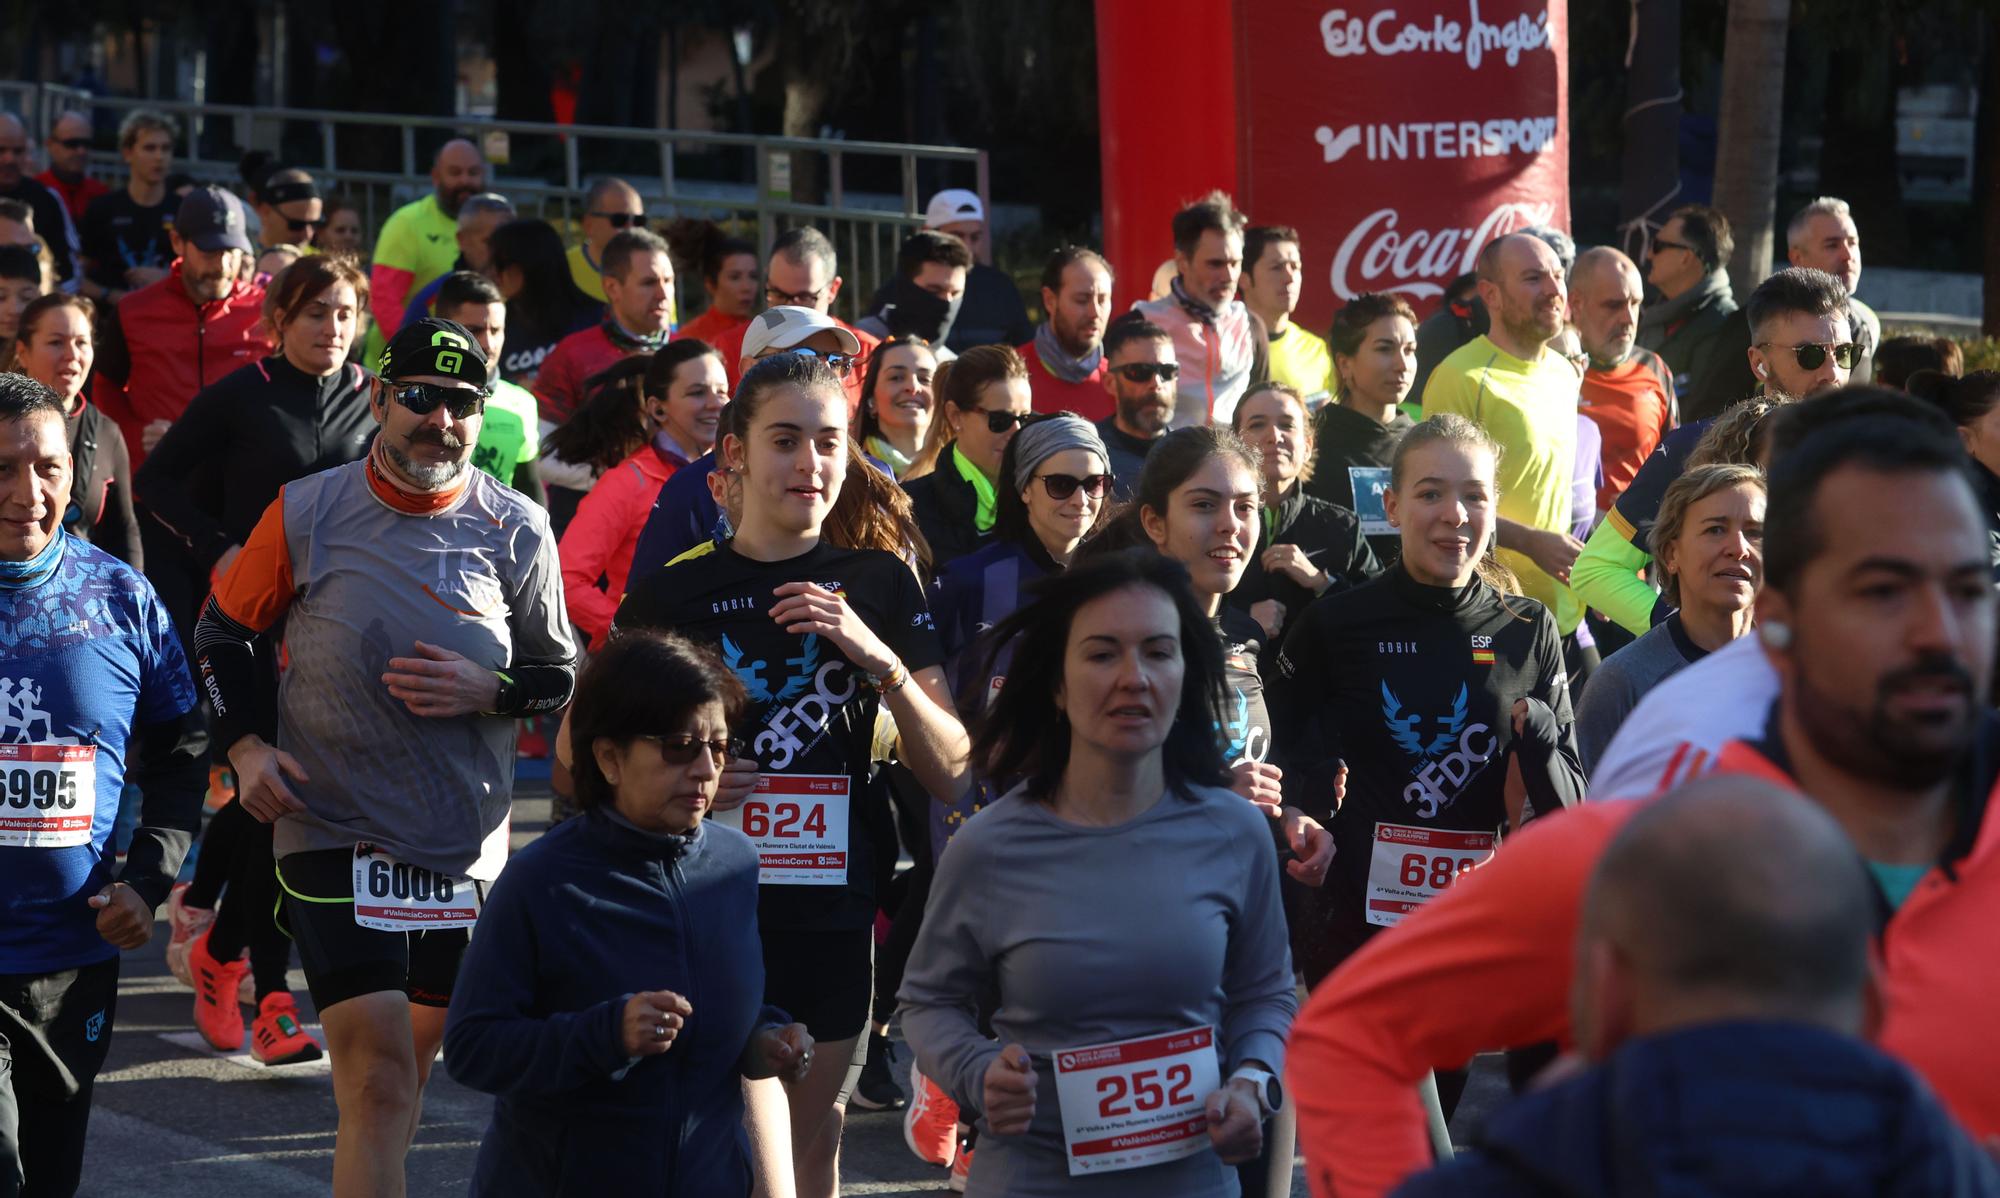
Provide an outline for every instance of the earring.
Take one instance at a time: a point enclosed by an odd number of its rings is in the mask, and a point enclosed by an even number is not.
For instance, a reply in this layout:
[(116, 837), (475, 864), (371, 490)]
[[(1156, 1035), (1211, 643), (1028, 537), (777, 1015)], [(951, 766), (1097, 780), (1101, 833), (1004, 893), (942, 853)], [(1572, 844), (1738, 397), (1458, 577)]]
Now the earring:
[(1792, 641), (1792, 631), (1786, 623), (1779, 621), (1768, 621), (1758, 625), (1758, 635), (1761, 642), (1770, 649), (1780, 651), (1788, 649)]

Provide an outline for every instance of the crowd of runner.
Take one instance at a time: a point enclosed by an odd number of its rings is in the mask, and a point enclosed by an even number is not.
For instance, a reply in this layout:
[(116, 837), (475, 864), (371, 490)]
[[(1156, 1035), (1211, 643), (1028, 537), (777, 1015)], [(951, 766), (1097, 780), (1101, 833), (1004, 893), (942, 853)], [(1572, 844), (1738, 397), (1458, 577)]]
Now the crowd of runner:
[[(636, 188), (606, 177), (581, 197), (580, 239), (516, 212), (468, 141), (437, 151), (430, 194), (394, 212), (374, 237), (306, 171), (252, 155), (238, 192), (173, 176), (174, 123), (137, 111), (119, 129), (123, 187), (88, 178), (89, 120), (59, 118), (39, 177), (25, 127), (0, 114), (0, 901), (0, 1195), (70, 1195), (86, 1175), (90, 1092), (115, 1030), (120, 956), (162, 930), (201, 1037), (273, 1068), (329, 1057), (339, 1118), (330, 1185), (337, 1195), (398, 1195), (433, 1063), (494, 1099), (472, 1193), (835, 1196), (845, 1110), (901, 1108), (908, 1148), (972, 1195), (1284, 1195), (1300, 1154), (1314, 1194), (2000, 1194), (2000, 1046), (1979, 1031), (2000, 987), (1999, 727), (1990, 708), (2000, 565), (2000, 373), (1962, 373), (1951, 342), (1893, 336), (1859, 299), (1860, 236), (1844, 202), (1816, 199), (1786, 227), (1790, 263), (1735, 299), (1727, 218), (1698, 204), (1671, 213), (1642, 263), (1539, 226), (1495, 238), (1426, 320), (1394, 294), (1346, 300), (1324, 338), (1298, 324), (1301, 235), (1214, 192), (1176, 213), (1153, 295), (1115, 314), (1111, 263), (1080, 245), (1050, 255), (1034, 325), (1013, 279), (987, 264), (981, 197), (940, 191), (854, 325), (831, 315), (844, 283), (833, 242), (805, 224), (762, 246), (683, 220), (661, 232)], [(1476, 1054), (1504, 1050), (1516, 1098), (1455, 1147), (1446, 1131)], [(509, 857), (517, 762), (549, 757), (556, 800), (551, 829)], [(676, 272), (693, 269), (707, 302), (681, 312)], [(318, 1029), (289, 986), (296, 953)]]

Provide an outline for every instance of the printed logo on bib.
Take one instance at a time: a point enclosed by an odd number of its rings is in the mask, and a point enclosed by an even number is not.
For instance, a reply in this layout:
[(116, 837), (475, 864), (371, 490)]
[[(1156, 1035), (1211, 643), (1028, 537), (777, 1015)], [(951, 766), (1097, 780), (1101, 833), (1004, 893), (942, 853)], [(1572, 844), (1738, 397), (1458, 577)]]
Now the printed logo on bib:
[(741, 679), (753, 704), (765, 707), (765, 729), (753, 739), (753, 749), (771, 769), (781, 771), (791, 765), (798, 755), (811, 749), (824, 735), (834, 713), (857, 693), (858, 685), (846, 662), (837, 657), (822, 664), (819, 635), (810, 633), (801, 639), (799, 656), (784, 660), (788, 672), (785, 680), (775, 691), (766, 675), (770, 663), (762, 659), (746, 663), (744, 650), (726, 634), (721, 639), (723, 662)]
[(1420, 818), (1434, 818), (1453, 803), (1469, 783), (1497, 753), (1498, 737), (1483, 723), (1468, 724), (1468, 687), (1462, 683), (1449, 714), (1431, 721), (1438, 730), (1426, 738), (1420, 730), (1425, 718), (1418, 713), (1406, 713), (1402, 703), (1385, 680), (1382, 684), (1384, 718), (1391, 737), (1400, 748), (1422, 762), (1402, 796)]
[(1363, 535), (1374, 536), (1396, 535), (1397, 531), (1388, 521), (1384, 496), (1390, 485), (1391, 468), (1367, 466), (1349, 466), (1348, 470), (1355, 510), (1360, 522), (1360, 531)]
[(759, 885), (844, 886), (847, 879), (850, 783), (847, 775), (760, 775), (755, 791), (734, 811), (716, 813), (711, 819), (745, 833), (759, 853)]
[(359, 926), (387, 932), (415, 932), (472, 927), (476, 922), (482, 899), (477, 884), (469, 877), (444, 874), (399, 861), (364, 841), (356, 846), (353, 867), (354, 920)]
[(1467, 832), (1380, 823), (1376, 826), (1367, 885), (1365, 913), (1368, 924), (1391, 927), (1491, 857), (1496, 836), (1489, 832)]
[(1054, 1054), (1055, 1080), (1070, 1176), (1121, 1171), (1184, 1158), (1208, 1149), (1206, 1098), (1220, 1087), (1220, 1067), (1212, 1028), (1203, 1026), (1165, 1034), (1059, 1051)]

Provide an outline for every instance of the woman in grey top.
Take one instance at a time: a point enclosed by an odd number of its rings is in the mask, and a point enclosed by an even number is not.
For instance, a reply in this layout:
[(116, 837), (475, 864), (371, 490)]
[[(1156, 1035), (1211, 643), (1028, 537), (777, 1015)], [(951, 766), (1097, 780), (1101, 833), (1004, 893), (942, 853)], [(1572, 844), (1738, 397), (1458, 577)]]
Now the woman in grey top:
[(1754, 602), (1762, 577), (1761, 553), (1766, 494), (1763, 475), (1755, 466), (1715, 463), (1691, 469), (1666, 489), (1651, 534), (1650, 549), (1664, 577), (1663, 596), (1677, 610), (1641, 637), (1605, 660), (1584, 688), (1575, 713), (1579, 752), (1586, 773), (1592, 772), (1620, 726), (1647, 693), (1666, 678), (1751, 630)]
[[(923, 1070), (967, 1110), (984, 1112), (967, 1193), (1015, 1198), (1077, 1194), (1225, 1198), (1239, 1192), (1232, 1164), (1259, 1152), (1296, 1001), (1270, 834), (1259, 811), (1232, 794), (1214, 734), (1223, 686), (1222, 647), (1178, 563), (1144, 551), (1110, 554), (1047, 581), (1038, 600), (999, 625), (993, 644), (1015, 644), (1010, 673), (973, 746), (992, 776), (1022, 781), (966, 824), (942, 856), (899, 1000), (906, 1033)], [(993, 1040), (981, 1034), (974, 1013), (980, 994), (997, 992)]]

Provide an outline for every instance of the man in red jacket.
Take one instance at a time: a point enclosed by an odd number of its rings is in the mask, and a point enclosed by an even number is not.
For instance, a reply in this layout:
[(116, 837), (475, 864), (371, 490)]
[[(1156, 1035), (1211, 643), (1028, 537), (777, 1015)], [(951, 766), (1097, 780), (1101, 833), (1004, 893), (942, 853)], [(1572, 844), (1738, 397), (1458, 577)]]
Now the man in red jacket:
[(601, 260), (607, 305), (604, 319), (599, 324), (564, 337), (541, 364), (534, 387), (543, 420), (560, 426), (586, 401), (585, 381), (628, 356), (657, 352), (669, 339), (675, 274), (666, 240), (642, 227), (619, 232), (604, 247)]
[(181, 202), (170, 236), (176, 257), (167, 277), (127, 295), (106, 314), (92, 399), (118, 422), (128, 442), (135, 470), (196, 393), (231, 372), (272, 352), (259, 326), (264, 288), (241, 281), (244, 258), (253, 252), (241, 203), (235, 196), (214, 186), (193, 189)]
[(1018, 347), (1028, 366), (1035, 411), (1043, 413), (1070, 410), (1094, 422), (1113, 416), (1115, 405), (1103, 382), (1106, 364), (1102, 341), (1110, 320), (1112, 273), (1106, 260), (1092, 249), (1067, 244), (1054, 252), (1046, 264), (1042, 279), (1041, 298), (1049, 318), (1026, 344)]

